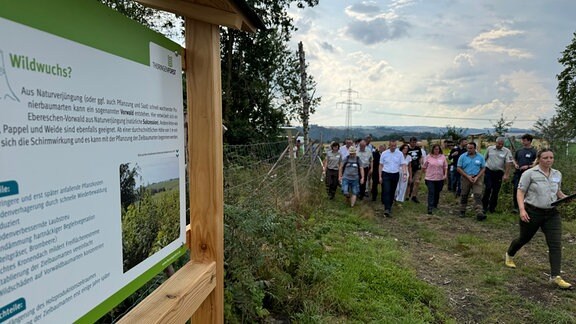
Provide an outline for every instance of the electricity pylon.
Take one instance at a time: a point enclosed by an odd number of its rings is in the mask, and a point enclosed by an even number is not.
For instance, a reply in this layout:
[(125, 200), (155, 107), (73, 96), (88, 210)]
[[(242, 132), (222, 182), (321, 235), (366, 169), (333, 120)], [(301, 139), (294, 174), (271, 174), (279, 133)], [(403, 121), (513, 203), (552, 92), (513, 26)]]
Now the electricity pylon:
[(347, 100), (342, 102), (337, 102), (337, 107), (345, 107), (346, 111), (346, 123), (347, 137), (351, 137), (350, 130), (352, 123), (352, 111), (357, 111), (361, 110), (361, 104), (357, 103), (352, 100), (352, 95), (355, 94), (358, 98), (358, 92), (351, 89), (351, 81), (349, 81), (349, 88), (345, 90), (341, 90), (341, 94), (343, 92), (347, 93)]

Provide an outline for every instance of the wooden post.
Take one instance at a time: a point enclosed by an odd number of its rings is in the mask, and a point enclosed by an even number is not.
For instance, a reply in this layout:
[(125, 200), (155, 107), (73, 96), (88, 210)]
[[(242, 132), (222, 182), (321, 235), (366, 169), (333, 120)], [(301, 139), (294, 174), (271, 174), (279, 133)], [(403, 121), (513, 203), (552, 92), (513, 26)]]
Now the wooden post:
[(222, 121), (222, 105), (219, 26), (186, 18), (186, 79), (187, 87), (189, 154), (190, 198), (191, 258), (193, 262), (202, 263), (216, 262), (216, 287), (198, 309), (192, 318), (192, 323), (223, 323), (224, 304), (223, 269), (223, 156)]
[(301, 84), (302, 110), (301, 119), (302, 117), (304, 140), (304, 144), (309, 146), (309, 110), (310, 102), (308, 97), (307, 88), (307, 79), (305, 57), (305, 53), (303, 47), (303, 43), (299, 41), (298, 46), (298, 51), (300, 68)]
[(287, 130), (288, 138), (290, 155), (289, 153), (290, 160), (292, 176), (293, 180), (294, 192), (296, 200), (297, 204), (298, 202), (300, 197), (299, 192), (297, 174), (296, 166), (296, 162), (297, 154), (294, 157), (295, 152), (294, 151), (294, 143), (292, 135), (292, 132), (290, 129)]

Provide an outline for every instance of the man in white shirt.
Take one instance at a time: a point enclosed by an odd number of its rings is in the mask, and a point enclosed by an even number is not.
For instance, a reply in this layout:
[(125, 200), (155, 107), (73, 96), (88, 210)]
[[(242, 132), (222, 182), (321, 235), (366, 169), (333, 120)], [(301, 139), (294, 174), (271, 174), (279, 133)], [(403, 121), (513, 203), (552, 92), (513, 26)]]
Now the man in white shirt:
[(391, 210), (394, 200), (395, 191), (399, 181), (399, 177), (403, 158), (403, 154), (397, 150), (397, 140), (389, 140), (389, 148), (381, 154), (379, 168), (379, 175), (380, 173), (379, 181), (382, 186), (381, 199), (385, 209), (384, 215), (391, 217)]
[(353, 144), (351, 139), (346, 139), (343, 146), (340, 147), (339, 151), (341, 155), (342, 160), (344, 160), (349, 154), (349, 149), (352, 145)]

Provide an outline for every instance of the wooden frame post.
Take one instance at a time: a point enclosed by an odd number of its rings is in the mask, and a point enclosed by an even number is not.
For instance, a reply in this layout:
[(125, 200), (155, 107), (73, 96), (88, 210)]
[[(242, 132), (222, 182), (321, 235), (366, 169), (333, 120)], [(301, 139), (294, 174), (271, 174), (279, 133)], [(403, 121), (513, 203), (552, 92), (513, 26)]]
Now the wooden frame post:
[(224, 247), (223, 224), (223, 149), (222, 126), (222, 109), (219, 26), (186, 18), (185, 36), (186, 46), (186, 82), (187, 86), (189, 174), (190, 180), (190, 223), (191, 235), (190, 248), (192, 261), (196, 263), (207, 263), (216, 262), (216, 287), (193, 315), (192, 323), (224, 323), (224, 286), (223, 251)]

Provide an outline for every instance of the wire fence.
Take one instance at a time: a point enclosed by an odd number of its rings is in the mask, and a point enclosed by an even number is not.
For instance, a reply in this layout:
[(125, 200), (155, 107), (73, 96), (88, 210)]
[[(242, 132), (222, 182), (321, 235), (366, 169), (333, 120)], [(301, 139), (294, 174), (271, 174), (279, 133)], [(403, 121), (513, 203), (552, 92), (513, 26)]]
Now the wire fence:
[[(287, 139), (264, 143), (237, 145), (225, 145), (223, 154), (224, 162), (224, 203), (236, 207), (254, 209), (275, 207), (283, 210), (291, 208), (314, 189), (320, 180), (321, 170), (321, 155), (323, 151), (323, 146), (317, 142), (311, 143), (308, 147), (297, 149)], [(115, 323), (136, 306), (146, 297), (161, 285), (173, 272), (181, 267), (190, 259), (186, 254), (164, 272), (160, 273), (116, 307), (96, 322), (99, 323)]]
[(323, 151), (323, 146), (317, 142), (310, 143), (307, 147), (296, 147), (286, 140), (272, 142), (242, 145), (228, 145), (224, 147), (224, 195), (226, 204), (242, 207), (263, 204), (268, 206), (283, 207), (296, 203), (305, 195), (309, 194), (310, 182), (312, 178), (320, 182), (321, 166), (321, 155)]

